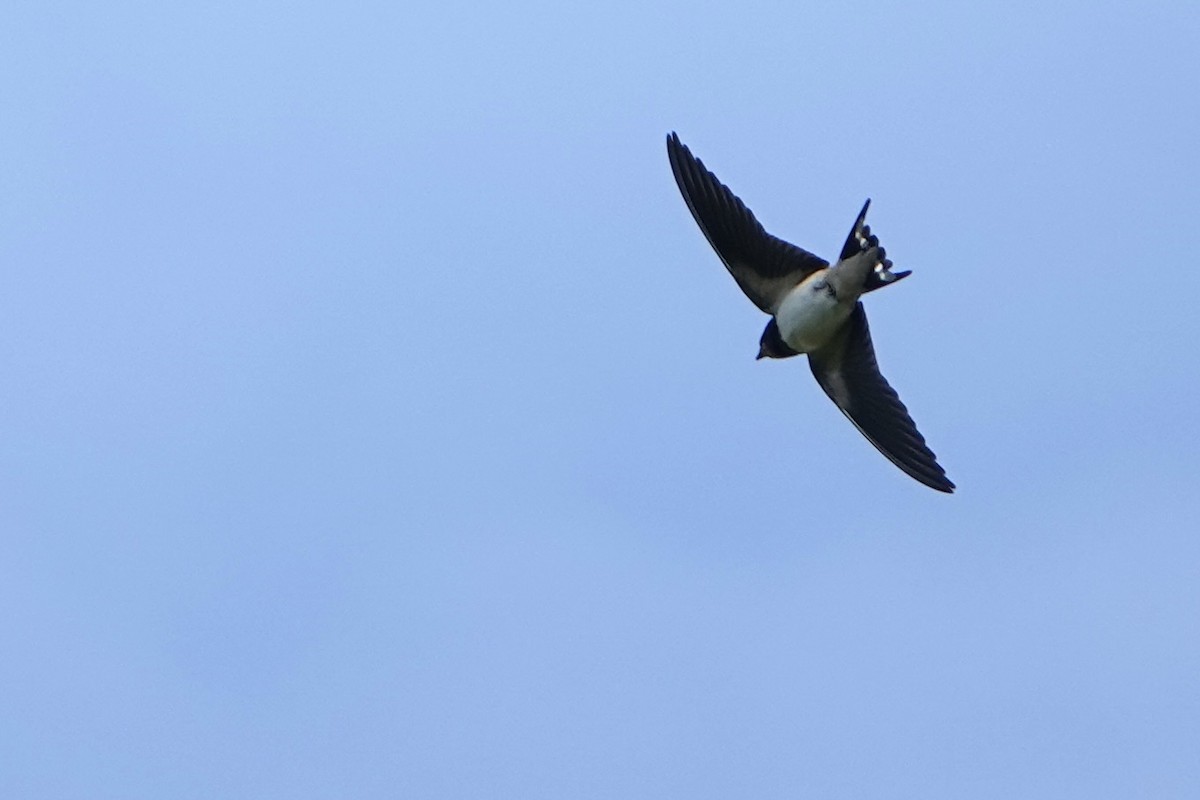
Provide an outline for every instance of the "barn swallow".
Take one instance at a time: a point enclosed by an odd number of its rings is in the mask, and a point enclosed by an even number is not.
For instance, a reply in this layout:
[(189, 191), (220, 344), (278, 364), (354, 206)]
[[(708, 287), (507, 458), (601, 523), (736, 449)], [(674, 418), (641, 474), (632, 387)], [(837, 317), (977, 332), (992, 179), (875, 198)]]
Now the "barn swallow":
[(674, 132), (667, 137), (668, 154), (675, 180), (696, 222), (740, 288), (759, 309), (771, 316), (760, 339), (758, 358), (786, 358), (807, 353), (811, 370), (821, 388), (872, 445), (904, 472), (926, 486), (949, 494), (955, 489), (896, 393), (879, 371), (861, 296), (907, 277), (912, 271), (894, 272), (883, 248), (864, 220), (871, 200), (865, 202), (835, 264), (766, 232), (747, 206), (694, 156)]

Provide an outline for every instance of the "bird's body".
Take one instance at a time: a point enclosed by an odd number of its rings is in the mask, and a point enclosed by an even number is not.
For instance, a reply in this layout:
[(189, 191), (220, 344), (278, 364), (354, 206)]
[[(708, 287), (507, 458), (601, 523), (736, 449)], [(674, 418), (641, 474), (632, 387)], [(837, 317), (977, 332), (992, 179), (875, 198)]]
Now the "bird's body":
[(815, 271), (783, 296), (773, 316), (778, 326), (783, 341), (798, 354), (816, 352), (829, 343), (850, 317), (863, 290), (867, 275), (878, 261), (877, 250), (871, 249), (842, 260), (836, 265)]
[(870, 202), (865, 203), (834, 265), (765, 231), (745, 205), (672, 134), (668, 138), (668, 152), (676, 182), (697, 223), (740, 287), (761, 310), (772, 315), (760, 339), (758, 358), (784, 358), (807, 353), (811, 369), (821, 387), (866, 438), (890, 460), (915, 479), (939, 491), (950, 492), (955, 488), (926, 444), (901, 401), (878, 369), (860, 296), (908, 276), (910, 272), (892, 273), (890, 261), (864, 221)]
[(798, 354), (813, 352), (828, 342), (849, 316), (858, 295), (849, 303), (836, 296), (830, 283), (826, 278), (829, 270), (825, 269), (812, 274), (785, 295), (774, 316), (783, 341)]

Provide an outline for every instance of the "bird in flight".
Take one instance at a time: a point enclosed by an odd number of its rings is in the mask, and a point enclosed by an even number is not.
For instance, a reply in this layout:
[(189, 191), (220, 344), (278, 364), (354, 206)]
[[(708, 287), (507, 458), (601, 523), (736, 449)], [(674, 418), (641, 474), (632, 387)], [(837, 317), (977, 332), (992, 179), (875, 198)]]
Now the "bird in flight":
[(864, 308), (859, 296), (907, 277), (912, 271), (892, 272), (892, 262), (864, 221), (871, 200), (865, 202), (835, 264), (766, 232), (745, 204), (694, 156), (674, 132), (667, 137), (667, 149), (674, 178), (696, 222), (743, 292), (761, 310), (771, 316), (762, 335), (757, 358), (784, 358), (807, 353), (811, 370), (821, 388), (872, 445), (904, 472), (926, 486), (949, 494), (955, 489), (896, 393), (879, 371)]

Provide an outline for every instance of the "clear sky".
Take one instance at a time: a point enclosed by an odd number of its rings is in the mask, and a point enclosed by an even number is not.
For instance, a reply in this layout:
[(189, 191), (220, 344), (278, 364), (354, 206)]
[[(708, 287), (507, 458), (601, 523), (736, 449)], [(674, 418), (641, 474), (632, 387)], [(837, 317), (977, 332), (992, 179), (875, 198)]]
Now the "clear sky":
[[(55, 2), (9, 2), (0, 29), (0, 796), (8, 798), (1185, 798), (1200, 786), (1200, 317), (1194, 308), (1200, 285), (1200, 12), (1195, 3), (514, 3)], [(803, 361), (755, 362), (763, 317), (738, 290), (694, 224), (672, 180), (663, 140), (674, 129), (776, 234), (831, 258), (867, 196), (872, 226), (909, 280), (866, 298), (880, 363), (960, 490), (948, 497), (914, 483), (873, 450), (820, 392)]]

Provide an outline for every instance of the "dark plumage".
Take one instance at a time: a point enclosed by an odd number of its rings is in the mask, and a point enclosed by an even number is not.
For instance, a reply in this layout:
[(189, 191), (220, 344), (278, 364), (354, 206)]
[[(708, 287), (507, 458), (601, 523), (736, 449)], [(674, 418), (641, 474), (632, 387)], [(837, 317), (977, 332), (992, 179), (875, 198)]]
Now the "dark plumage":
[(758, 358), (785, 358), (807, 352), (812, 373), (826, 394), (874, 446), (905, 473), (929, 487), (948, 493), (955, 489), (897, 395), (878, 369), (864, 308), (858, 297), (908, 276), (910, 271), (892, 273), (890, 260), (864, 220), (871, 201), (865, 202), (844, 244), (837, 263), (832, 265), (814, 254), (767, 233), (748, 208), (672, 133), (666, 143), (674, 178), (696, 222), (741, 289), (759, 309), (771, 316), (761, 337)]

